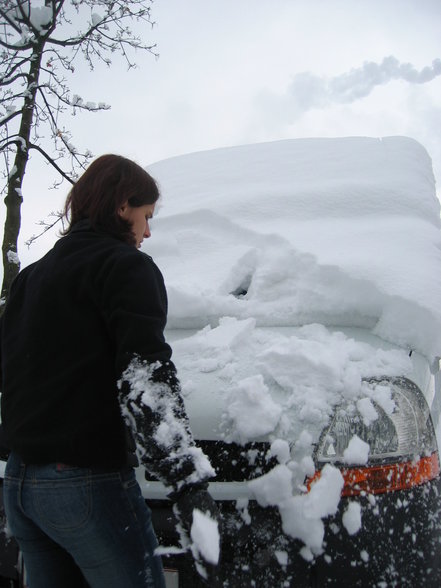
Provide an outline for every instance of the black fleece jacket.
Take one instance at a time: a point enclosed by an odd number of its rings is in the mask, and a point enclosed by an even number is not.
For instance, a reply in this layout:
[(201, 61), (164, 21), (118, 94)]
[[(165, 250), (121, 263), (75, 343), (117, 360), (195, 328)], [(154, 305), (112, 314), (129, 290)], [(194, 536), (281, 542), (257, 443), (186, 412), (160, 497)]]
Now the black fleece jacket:
[(14, 282), (2, 319), (0, 344), (2, 376), (1, 414), (4, 429), (11, 448), (28, 463), (62, 462), (73, 465), (118, 468), (125, 465), (128, 450), (124, 422), (131, 424), (137, 443), (139, 456), (145, 466), (168, 486), (175, 490), (204, 480), (213, 474), (206, 458), (195, 445), (189, 428), (175, 368), (171, 360), (171, 350), (163, 335), (167, 311), (167, 298), (162, 275), (150, 257), (112, 236), (92, 229), (87, 221), (81, 221), (40, 260), (22, 271)]

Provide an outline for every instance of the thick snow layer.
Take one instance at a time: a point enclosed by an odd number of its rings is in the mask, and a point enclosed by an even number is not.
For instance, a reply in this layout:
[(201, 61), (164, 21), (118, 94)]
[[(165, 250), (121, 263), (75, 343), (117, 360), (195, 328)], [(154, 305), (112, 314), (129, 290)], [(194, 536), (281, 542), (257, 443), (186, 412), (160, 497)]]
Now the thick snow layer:
[(423, 147), (412, 139), (397, 136), (378, 139), (361, 137), (337, 139), (300, 139), (222, 149), (186, 155), (156, 163), (148, 169), (159, 182), (163, 195), (153, 226), (153, 237), (144, 247), (156, 260), (165, 274), (170, 300), (169, 327), (201, 328), (221, 316), (254, 317), (258, 324), (298, 325), (316, 321), (329, 325), (367, 326), (387, 340), (418, 350), (431, 357), (441, 352), (441, 239), (439, 209), (430, 159)]
[[(169, 333), (193, 431), (198, 438), (219, 438), (240, 443), (264, 439), (271, 443), (270, 453), (278, 460), (278, 466), (248, 484), (253, 497), (263, 506), (278, 506), (284, 533), (303, 541), (302, 555), (310, 560), (323, 550), (324, 519), (337, 510), (344, 478), (336, 467), (327, 464), (308, 493), (304, 485), (305, 477), (314, 475), (313, 448), (337, 405), (349, 406), (368, 428), (379, 419), (378, 406), (389, 416), (396, 408), (388, 382), (371, 385), (362, 378), (411, 375), (416, 354), (409, 358), (409, 349), (417, 350), (430, 360), (441, 353), (441, 226), (430, 159), (421, 145), (408, 138), (391, 137), (383, 139), (360, 138), (293, 140), (216, 150), (174, 158), (152, 165), (148, 170), (158, 179), (163, 195), (152, 223), (153, 236), (143, 246), (163, 270), (169, 295)], [(348, 464), (364, 465), (369, 459), (369, 445), (355, 435), (349, 440), (343, 457)], [(348, 533), (355, 533), (362, 527), (361, 512), (353, 500), (343, 520)], [(253, 524), (245, 502), (237, 504), (245, 524)], [(278, 555), (279, 564), (285, 565), (285, 557)]]

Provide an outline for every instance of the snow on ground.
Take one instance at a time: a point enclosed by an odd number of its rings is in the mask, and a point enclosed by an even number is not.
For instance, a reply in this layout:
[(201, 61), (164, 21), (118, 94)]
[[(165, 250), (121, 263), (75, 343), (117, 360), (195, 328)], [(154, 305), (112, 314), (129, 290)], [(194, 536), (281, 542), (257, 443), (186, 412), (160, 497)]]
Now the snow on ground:
[[(306, 543), (302, 554), (308, 559), (321, 550), (324, 517), (337, 509), (342, 481), (339, 471), (329, 464), (307, 495), (303, 486), (305, 475), (313, 474), (312, 449), (336, 405), (345, 402), (354, 407), (367, 427), (378, 418), (374, 401), (389, 415), (395, 407), (387, 384), (371, 389), (362, 382), (363, 377), (409, 374), (412, 367), (408, 352), (411, 348), (431, 360), (441, 353), (441, 226), (430, 159), (422, 146), (404, 136), (387, 138), (301, 139), (215, 150), (170, 159), (152, 165), (149, 170), (159, 182), (163, 195), (152, 223), (152, 238), (142, 246), (163, 270), (169, 294), (169, 334), (194, 432), (201, 438), (219, 438), (240, 443), (265, 438), (272, 442), (271, 451), (280, 465), (248, 485), (259, 503), (278, 505), (284, 531)], [(345, 452), (346, 463), (366, 464), (370, 446), (354, 435)], [(362, 514), (351, 504), (344, 518), (348, 533), (356, 533), (362, 524)]]

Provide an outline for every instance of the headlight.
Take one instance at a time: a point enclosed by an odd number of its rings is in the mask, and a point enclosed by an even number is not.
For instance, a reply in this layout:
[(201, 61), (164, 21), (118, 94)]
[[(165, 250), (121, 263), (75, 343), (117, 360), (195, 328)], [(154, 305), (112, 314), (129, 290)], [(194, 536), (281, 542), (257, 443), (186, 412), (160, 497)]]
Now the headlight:
[[(342, 495), (353, 495), (361, 492), (378, 493), (408, 488), (421, 484), (438, 476), (440, 471), (436, 439), (428, 406), (419, 388), (406, 378), (365, 379), (367, 410), (360, 404), (348, 404), (337, 408), (328, 426), (321, 436), (316, 453), (315, 459), (319, 471), (327, 463), (331, 463), (341, 468), (345, 483)], [(348, 459), (347, 449), (350, 443), (356, 437), (369, 451), (367, 460), (356, 461), (356, 468)], [(318, 471), (312, 479), (308, 480), (308, 485), (321, 474)]]

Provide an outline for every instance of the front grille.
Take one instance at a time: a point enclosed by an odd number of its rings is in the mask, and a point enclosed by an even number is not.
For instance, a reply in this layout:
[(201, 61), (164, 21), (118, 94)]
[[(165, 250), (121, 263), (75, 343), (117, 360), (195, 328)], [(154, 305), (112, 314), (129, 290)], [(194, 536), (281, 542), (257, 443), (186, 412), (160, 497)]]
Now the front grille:
[(210, 441), (204, 440), (197, 443), (208, 457), (217, 474), (216, 481), (226, 482), (239, 481), (246, 481), (260, 476), (269, 471), (276, 465), (277, 461), (269, 452), (270, 444), (263, 442), (254, 442), (243, 445), (239, 445), (235, 443), (227, 443), (223, 441)]
[[(277, 464), (277, 460), (269, 452), (270, 444), (265, 442), (254, 442), (241, 445), (234, 443), (227, 443), (224, 441), (200, 440), (196, 443), (204, 452), (208, 457), (212, 465), (216, 471), (216, 482), (221, 482), (248, 481), (258, 477), (268, 472)], [(146, 472), (146, 479), (153, 480), (152, 476)]]

